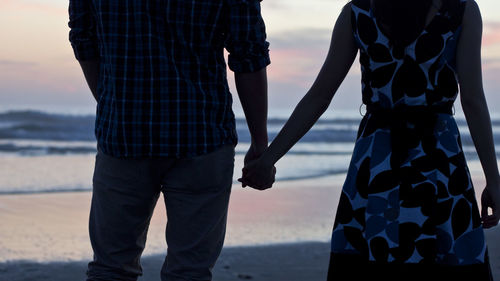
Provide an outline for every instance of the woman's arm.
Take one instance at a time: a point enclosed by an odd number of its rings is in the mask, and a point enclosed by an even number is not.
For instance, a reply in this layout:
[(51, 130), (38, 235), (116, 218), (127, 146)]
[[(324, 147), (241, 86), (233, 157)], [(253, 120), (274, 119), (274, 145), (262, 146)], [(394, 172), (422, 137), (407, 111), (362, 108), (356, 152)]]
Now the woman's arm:
[(351, 24), (351, 7), (348, 3), (343, 9), (334, 27), (329, 53), (321, 70), (312, 87), (302, 99), (283, 128), (266, 151), (258, 161), (251, 163), (244, 168), (244, 173), (243, 182), (253, 187), (260, 189), (265, 189), (271, 187), (274, 176), (272, 168), (277, 161), (296, 143), (307, 133), (329, 106), (334, 95), (350, 69), (357, 54), (357, 46), (353, 34)]
[[(497, 207), (500, 207), (500, 180), (495, 150), (490, 116), (488, 110), (483, 88), (482, 79), (481, 54), (482, 26), (482, 21), (479, 9), (475, 1), (468, 0), (464, 16), (462, 33), (458, 43), (457, 56), (457, 65), (461, 96), (461, 102), (471, 135), (484, 171), (487, 185), (483, 195), (482, 210), (483, 224), (487, 228), (497, 224), (500, 217), (500, 213)], [(493, 208), (494, 216), (488, 216), (488, 207)]]

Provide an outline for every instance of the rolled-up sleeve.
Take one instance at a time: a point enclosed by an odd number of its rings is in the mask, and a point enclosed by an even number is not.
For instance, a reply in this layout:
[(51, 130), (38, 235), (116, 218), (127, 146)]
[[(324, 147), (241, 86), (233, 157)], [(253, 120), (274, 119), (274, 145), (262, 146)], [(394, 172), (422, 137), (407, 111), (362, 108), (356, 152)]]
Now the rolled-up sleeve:
[(261, 15), (261, 8), (259, 0), (229, 0), (229, 16), (228, 31), (225, 44), (226, 49), (229, 53), (228, 64), (231, 70), (238, 73), (253, 72), (260, 70), (270, 64), (269, 51), (269, 44), (266, 40), (266, 31), (264, 21)]
[(74, 51), (76, 59), (83, 61), (93, 59), (99, 57), (98, 44), (94, 19), (92, 15), (91, 4), (91, 0), (70, 0), (69, 5), (69, 21), (68, 25), (70, 29), (69, 36), (69, 40)]

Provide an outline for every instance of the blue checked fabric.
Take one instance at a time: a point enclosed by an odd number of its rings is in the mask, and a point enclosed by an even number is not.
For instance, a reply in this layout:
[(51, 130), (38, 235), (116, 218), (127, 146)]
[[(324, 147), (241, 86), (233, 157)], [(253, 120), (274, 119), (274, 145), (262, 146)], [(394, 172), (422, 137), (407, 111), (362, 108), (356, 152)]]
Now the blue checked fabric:
[(260, 11), (260, 1), (256, 0), (69, 0), (69, 37), (77, 60), (100, 59), (100, 79), (98, 89), (98, 101), (95, 133), (100, 151), (113, 157), (126, 158), (189, 157), (208, 153), (225, 144), (235, 144), (237, 140), (231, 95), (228, 88), (224, 47), (229, 53), (228, 62), (230, 69), (236, 72), (252, 72), (260, 70), (269, 64), (269, 44), (266, 40), (265, 26)]

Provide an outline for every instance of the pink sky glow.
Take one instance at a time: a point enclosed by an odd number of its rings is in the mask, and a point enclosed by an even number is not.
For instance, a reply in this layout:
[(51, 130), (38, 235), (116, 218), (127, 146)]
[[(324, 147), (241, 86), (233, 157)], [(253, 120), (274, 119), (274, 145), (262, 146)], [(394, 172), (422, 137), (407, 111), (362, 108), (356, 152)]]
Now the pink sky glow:
[[(51, 105), (88, 107), (91, 113), (94, 104), (68, 42), (67, 11), (67, 1), (53, 0), (2, 0), (0, 4), (0, 38), (6, 38), (0, 46), (0, 103), (5, 111), (12, 104), (12, 108)], [(271, 107), (291, 107), (296, 104), (312, 83), (322, 64), (329, 46), (330, 33), (336, 18), (346, 1), (334, 0), (330, 1), (318, 0), (310, 1), (290, 0), (262, 1), (263, 14), (267, 23), (268, 39), (271, 43), (272, 64), (269, 68)], [(483, 10), (484, 26), (483, 55), (484, 79), (485, 87), (490, 104), (500, 104), (500, 99), (497, 94), (500, 90), (500, 17), (498, 13), (500, 6), (498, 0), (481, 0), (477, 2)], [(340, 91), (359, 91), (359, 64), (356, 63)], [(337, 104), (346, 105), (351, 103), (352, 95), (344, 93)]]

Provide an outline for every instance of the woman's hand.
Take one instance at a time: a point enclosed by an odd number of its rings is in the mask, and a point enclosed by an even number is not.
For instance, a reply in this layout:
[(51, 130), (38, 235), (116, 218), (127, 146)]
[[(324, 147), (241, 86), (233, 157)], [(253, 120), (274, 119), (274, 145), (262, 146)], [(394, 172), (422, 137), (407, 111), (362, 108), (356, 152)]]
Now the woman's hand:
[[(481, 206), (482, 204), (481, 214), (483, 225), (485, 229), (491, 228), (499, 224), (500, 216), (500, 185), (498, 184), (496, 185), (488, 185), (484, 190), (481, 197)], [(489, 208), (493, 209), (492, 210), (492, 215), (489, 214)]]
[(276, 169), (272, 163), (267, 163), (262, 157), (258, 159), (247, 163), (243, 169), (243, 173), (242, 178), (238, 179), (238, 181), (242, 182), (243, 187), (249, 186), (255, 189), (261, 190), (265, 190), (271, 188), (275, 180)]

